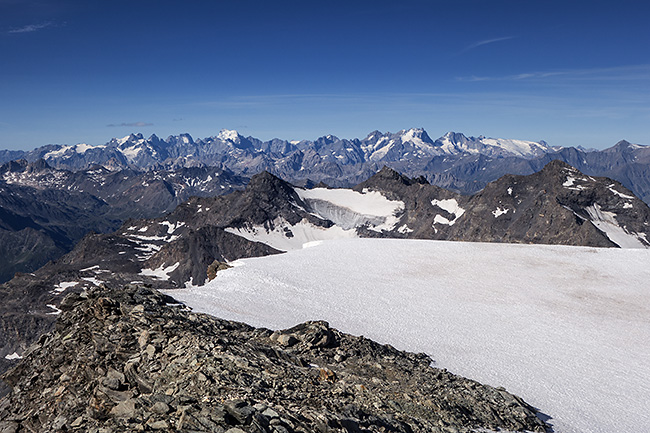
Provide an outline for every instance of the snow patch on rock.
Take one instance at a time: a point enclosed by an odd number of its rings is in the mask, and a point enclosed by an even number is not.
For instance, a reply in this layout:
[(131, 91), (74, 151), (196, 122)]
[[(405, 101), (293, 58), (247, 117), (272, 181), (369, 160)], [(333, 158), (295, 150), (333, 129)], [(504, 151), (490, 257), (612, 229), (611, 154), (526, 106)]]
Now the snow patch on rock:
[(335, 226), (327, 228), (317, 226), (310, 223), (305, 219), (296, 224), (292, 225), (282, 218), (277, 218), (271, 223), (272, 229), (262, 226), (256, 226), (237, 228), (230, 227), (225, 229), (225, 231), (245, 238), (251, 241), (263, 243), (281, 251), (287, 251), (301, 249), (307, 244), (317, 241), (357, 237), (355, 229), (346, 230), (339, 226)]
[(18, 355), (17, 351), (16, 353), (15, 351), (14, 353), (6, 355), (5, 356), (4, 358), (8, 360), (22, 359), (22, 356)]
[(147, 276), (156, 278), (162, 280), (166, 281), (170, 278), (169, 274), (178, 268), (181, 263), (178, 262), (170, 266), (166, 267), (162, 264), (159, 268), (153, 269), (142, 269), (139, 275)]
[(611, 192), (618, 196), (622, 198), (629, 199), (634, 199), (634, 197), (629, 195), (624, 194), (612, 188), (615, 185), (610, 185), (608, 188)]
[(616, 221), (616, 214), (613, 212), (603, 211), (597, 202), (593, 205), (585, 208), (591, 222), (613, 242), (622, 248), (646, 248), (647, 246), (642, 242), (640, 240), (638, 235), (631, 234)]
[(430, 202), (434, 207), (438, 207), (454, 216), (454, 220), (450, 220), (442, 215), (435, 215), (433, 224), (439, 224), (452, 225), (465, 213), (465, 209), (461, 208), (456, 200), (452, 198), (452, 199), (439, 200), (435, 199)]
[(67, 289), (67, 288), (72, 287), (78, 284), (78, 282), (77, 281), (74, 281), (70, 282), (61, 282), (58, 284), (54, 286), (54, 288), (53, 293), (57, 294), (61, 293)]

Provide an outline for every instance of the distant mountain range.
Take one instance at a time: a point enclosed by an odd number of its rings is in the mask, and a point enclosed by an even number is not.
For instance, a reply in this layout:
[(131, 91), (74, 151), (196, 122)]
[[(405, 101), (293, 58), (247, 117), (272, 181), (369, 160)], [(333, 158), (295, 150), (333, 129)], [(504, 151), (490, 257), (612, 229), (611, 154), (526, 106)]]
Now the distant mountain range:
[(341, 139), (329, 134), (314, 141), (290, 141), (277, 139), (262, 141), (253, 137), (245, 137), (232, 130), (224, 130), (216, 136), (195, 140), (187, 133), (162, 139), (155, 135), (145, 138), (140, 134), (132, 134), (120, 139), (113, 139), (102, 145), (47, 145), (28, 152), (18, 151), (0, 151), (0, 163), (20, 159), (34, 162), (43, 158), (51, 167), (76, 171), (100, 165), (110, 170), (172, 170), (198, 166), (217, 167), (230, 170), (237, 175), (249, 177), (265, 170), (297, 185), (308, 185), (323, 182), (331, 186), (350, 187), (366, 179), (386, 165), (410, 177), (424, 176), (430, 183), (465, 194), (475, 193), (505, 174), (530, 174), (538, 171), (552, 160), (559, 159), (592, 176), (606, 176), (619, 181), (646, 202), (650, 202), (650, 147), (621, 141), (609, 149), (597, 151), (571, 147), (552, 147), (543, 141), (535, 142), (519, 140), (478, 137), (468, 137), (460, 133), (450, 132), (435, 140), (431, 139), (424, 129), (404, 129), (396, 133), (373, 131), (363, 139)]

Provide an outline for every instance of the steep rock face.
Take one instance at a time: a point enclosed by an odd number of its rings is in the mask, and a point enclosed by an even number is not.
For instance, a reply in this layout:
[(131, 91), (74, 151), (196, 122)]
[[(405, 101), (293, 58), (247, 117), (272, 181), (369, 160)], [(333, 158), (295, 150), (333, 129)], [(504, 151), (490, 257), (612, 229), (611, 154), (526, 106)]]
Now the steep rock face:
[(470, 432), (478, 429), (544, 432), (546, 427), (527, 403), (501, 389), (492, 388), (429, 366), (432, 360), (425, 355), (407, 353), (332, 329), (324, 322), (308, 322), (284, 331), (273, 332), (190, 312), (169, 297), (143, 287), (129, 286), (117, 290), (99, 289), (67, 296), (61, 304), (62, 313), (53, 332), (42, 336), (24, 355), (24, 359), (3, 377), (13, 390), (0, 401), (0, 427), (5, 431), (125, 431), (164, 430), (226, 432), (340, 432), (347, 431), (440, 432)]
[(530, 176), (505, 176), (487, 186), (484, 190), (470, 198), (467, 203), (468, 211), (449, 232), (449, 239), (476, 241), (489, 241), (579, 245), (603, 247), (619, 246), (626, 247), (647, 247), (646, 233), (650, 226), (650, 211), (647, 206), (619, 183), (606, 178), (596, 178), (584, 175), (574, 168), (560, 161), (552, 161), (542, 170)]
[[(401, 200), (404, 204), (404, 210), (400, 215), (400, 219), (395, 229), (389, 233), (385, 233), (384, 236), (395, 237), (425, 239), (444, 239), (444, 233), (436, 229), (434, 223), (436, 216), (442, 213), (453, 221), (456, 217), (448, 211), (432, 205), (432, 202), (464, 203), (467, 199), (459, 194), (430, 184), (423, 177), (411, 179), (385, 166), (376, 174), (353, 188), (358, 192), (369, 191), (379, 191), (387, 197), (394, 200)], [(373, 236), (372, 232), (362, 231), (365, 236)]]

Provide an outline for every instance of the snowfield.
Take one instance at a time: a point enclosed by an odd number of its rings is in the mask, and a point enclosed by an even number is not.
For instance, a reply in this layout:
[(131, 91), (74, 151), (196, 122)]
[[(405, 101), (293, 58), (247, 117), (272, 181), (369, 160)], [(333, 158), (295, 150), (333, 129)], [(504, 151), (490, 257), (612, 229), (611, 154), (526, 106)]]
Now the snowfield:
[(650, 250), (450, 242), (383, 239), (342, 239), (315, 243), (306, 248), (279, 255), (237, 261), (235, 267), (219, 272), (216, 279), (204, 286), (167, 292), (199, 311), (272, 329), (287, 328), (304, 321), (323, 319), (344, 332), (362, 335), (401, 349), (428, 353), (439, 367), (494, 386), (502, 386), (521, 397), (547, 415), (555, 432), (570, 433), (650, 432)]

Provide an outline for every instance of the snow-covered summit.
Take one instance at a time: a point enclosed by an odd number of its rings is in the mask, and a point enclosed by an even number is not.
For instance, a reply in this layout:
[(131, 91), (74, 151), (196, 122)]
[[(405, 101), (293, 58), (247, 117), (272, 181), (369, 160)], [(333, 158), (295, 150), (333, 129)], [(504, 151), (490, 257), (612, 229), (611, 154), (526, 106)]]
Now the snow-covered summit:
[(240, 141), (240, 134), (235, 130), (222, 129), (218, 135), (217, 134), (217, 139), (221, 140), (222, 141), (227, 141), (236, 142)]
[(423, 149), (432, 149), (433, 142), (427, 133), (423, 128), (410, 128), (412, 129), (404, 130), (400, 131), (402, 143), (408, 142), (413, 144), (417, 147)]
[(133, 133), (129, 135), (119, 139), (114, 139), (111, 141), (115, 141), (119, 146), (123, 146), (127, 143), (140, 143), (144, 141), (145, 141), (143, 135), (140, 133)]
[(102, 149), (106, 147), (106, 145), (89, 145), (84, 143), (80, 143), (75, 145), (64, 145), (58, 146), (57, 150), (52, 150), (46, 153), (42, 157), (43, 159), (48, 160), (58, 158), (70, 158), (76, 155), (74, 154), (83, 155), (88, 151), (94, 149)]

